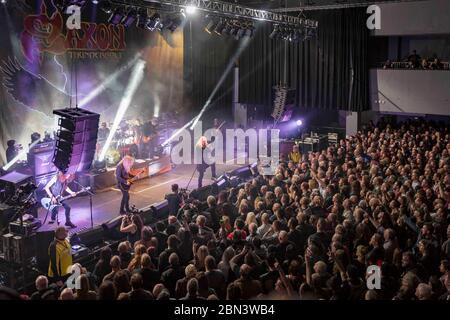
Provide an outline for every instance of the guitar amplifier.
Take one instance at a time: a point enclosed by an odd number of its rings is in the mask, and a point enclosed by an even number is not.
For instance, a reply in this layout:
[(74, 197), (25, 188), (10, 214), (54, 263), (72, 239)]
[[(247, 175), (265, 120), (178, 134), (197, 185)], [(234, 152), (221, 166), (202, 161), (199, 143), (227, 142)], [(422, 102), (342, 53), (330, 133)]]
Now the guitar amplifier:
[(27, 237), (19, 235), (14, 235), (11, 240), (12, 261), (10, 261), (18, 264), (22, 263), (35, 256), (35, 235)]
[(37, 176), (46, 175), (51, 173), (55, 173), (57, 169), (56, 168), (53, 163), (54, 145), (54, 141), (50, 141), (52, 142), (47, 142), (38, 144), (33, 147), (27, 155), (28, 164), (32, 167), (34, 171), (34, 175)]
[(10, 221), (13, 217), (14, 216), (15, 210), (13, 206), (10, 206), (4, 203), (0, 203), (0, 230), (1, 230), (7, 226)]
[(34, 220), (23, 221), (22, 225), (19, 219), (9, 224), (9, 229), (10, 233), (12, 233), (24, 236), (31, 236), (42, 224), (40, 220), (38, 219), (32, 219)]
[(9, 261), (8, 262), (13, 260), (11, 246), (12, 248), (12, 238), (15, 236), (11, 233), (7, 233), (2, 236), (2, 253), (3, 251), (5, 261)]

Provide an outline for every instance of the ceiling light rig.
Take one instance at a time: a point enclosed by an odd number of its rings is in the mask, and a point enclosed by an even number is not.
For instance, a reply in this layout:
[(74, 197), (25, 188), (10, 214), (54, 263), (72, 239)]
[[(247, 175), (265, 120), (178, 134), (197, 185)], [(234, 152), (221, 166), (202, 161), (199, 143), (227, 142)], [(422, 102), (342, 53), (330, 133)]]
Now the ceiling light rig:
[(274, 25), (273, 31), (269, 36), (271, 39), (288, 41), (292, 43), (297, 43), (312, 39), (317, 36), (317, 29), (305, 27), (301, 28), (295, 28), (287, 27), (279, 25)]
[(237, 40), (239, 40), (245, 37), (253, 37), (255, 29), (254, 25), (252, 21), (246, 21), (234, 19), (224, 18), (206, 15), (205, 20), (205, 24), (204, 31), (212, 35), (219, 36), (228, 36), (232, 37)]
[(274, 27), (273, 31), (270, 35), (271, 39), (288, 41), (294, 43), (310, 39), (317, 35), (318, 21), (308, 19), (303, 15), (298, 17), (284, 14), (244, 7), (233, 3), (211, 0), (98, 0), (99, 4), (102, 10), (110, 15), (109, 22), (113, 24), (121, 24), (127, 27), (134, 25), (141, 29), (146, 29), (152, 31), (160, 31), (169, 30), (173, 32), (182, 25), (185, 19), (197, 19), (203, 15), (205, 20), (204, 31), (214, 36), (229, 36), (237, 40), (247, 37), (253, 37), (255, 33), (255, 22), (259, 21), (272, 23)]

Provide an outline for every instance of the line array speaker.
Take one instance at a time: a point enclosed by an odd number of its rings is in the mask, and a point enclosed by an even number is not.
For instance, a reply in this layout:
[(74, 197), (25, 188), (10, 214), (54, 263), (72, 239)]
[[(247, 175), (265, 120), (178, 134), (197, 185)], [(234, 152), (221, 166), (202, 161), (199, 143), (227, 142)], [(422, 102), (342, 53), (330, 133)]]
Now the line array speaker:
[(89, 170), (95, 155), (99, 121), (100, 115), (86, 110), (77, 108), (71, 109), (65, 109), (55, 110), (52, 112), (60, 117), (58, 121), (59, 129), (56, 135), (56, 141), (53, 162), (58, 169), (64, 172), (72, 173), (81, 172)]

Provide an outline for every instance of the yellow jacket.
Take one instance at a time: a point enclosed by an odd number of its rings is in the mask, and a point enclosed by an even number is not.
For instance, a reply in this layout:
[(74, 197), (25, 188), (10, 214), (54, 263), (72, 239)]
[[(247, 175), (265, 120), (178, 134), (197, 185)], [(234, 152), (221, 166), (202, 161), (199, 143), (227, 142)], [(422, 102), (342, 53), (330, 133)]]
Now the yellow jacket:
[(50, 258), (48, 272), (48, 276), (54, 278), (59, 278), (64, 276), (70, 273), (69, 269), (72, 265), (72, 261), (71, 248), (70, 242), (66, 239), (62, 241), (56, 239), (50, 244), (48, 253)]
[(301, 154), (298, 152), (290, 152), (288, 156), (289, 160), (290, 160), (295, 163), (299, 163), (301, 159)]

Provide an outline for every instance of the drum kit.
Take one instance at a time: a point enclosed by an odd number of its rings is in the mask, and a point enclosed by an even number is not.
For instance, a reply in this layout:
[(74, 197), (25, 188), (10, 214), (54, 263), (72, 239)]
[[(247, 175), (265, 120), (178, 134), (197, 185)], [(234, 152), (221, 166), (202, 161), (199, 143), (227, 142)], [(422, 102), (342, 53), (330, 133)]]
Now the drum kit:
[[(142, 131), (143, 123), (138, 120), (133, 119), (129, 120), (123, 120), (116, 131), (109, 149), (106, 154), (105, 159), (108, 166), (115, 166), (120, 160), (124, 156), (128, 154), (138, 158), (139, 152), (139, 146), (143, 138)], [(171, 117), (164, 114), (158, 119), (157, 129), (158, 135), (154, 137), (157, 141), (155, 150), (156, 154), (163, 154), (169, 151), (161, 146), (161, 141), (165, 141), (178, 126), (178, 122), (176, 117)], [(108, 125), (111, 127), (112, 123)]]
[[(119, 162), (121, 158), (127, 154), (132, 155), (136, 157), (138, 153), (139, 147), (138, 149), (139, 139), (138, 129), (139, 123), (134, 120), (124, 120), (120, 125), (115, 134), (111, 143), (110, 147), (107, 152), (105, 158), (106, 162), (108, 166), (115, 166)], [(110, 123), (110, 128), (112, 125)]]

